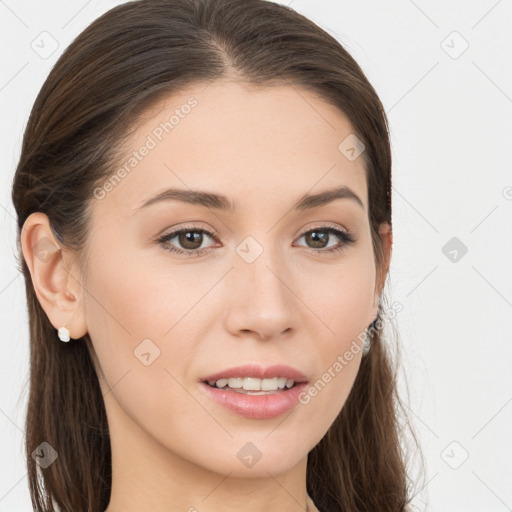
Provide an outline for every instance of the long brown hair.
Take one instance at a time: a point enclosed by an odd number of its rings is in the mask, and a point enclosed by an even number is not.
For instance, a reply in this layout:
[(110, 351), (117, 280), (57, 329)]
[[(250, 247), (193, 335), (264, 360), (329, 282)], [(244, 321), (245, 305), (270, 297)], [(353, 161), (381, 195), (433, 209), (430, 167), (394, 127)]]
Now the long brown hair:
[[(18, 218), (18, 246), (24, 222), (31, 213), (39, 211), (47, 215), (56, 238), (66, 247), (77, 252), (85, 268), (82, 251), (89, 232), (89, 209), (95, 186), (111, 173), (123, 141), (148, 107), (167, 95), (186, 87), (227, 77), (260, 85), (288, 85), (312, 90), (344, 113), (365, 145), (364, 158), (368, 190), (369, 214), (376, 266), (382, 281), (388, 275), (383, 266), (383, 249), (378, 231), (381, 222), (391, 223), (391, 153), (386, 113), (375, 91), (356, 62), (338, 41), (311, 21), (288, 7), (263, 0), (140, 0), (116, 6), (98, 18), (72, 42), (55, 64), (35, 100), (24, 135), (21, 154), (13, 181), (12, 198)], [(25, 280), (30, 326), (30, 386), (26, 419), (26, 453), (31, 500), (35, 511), (51, 512), (56, 504), (62, 511), (101, 512), (107, 507), (111, 488), (111, 462), (110, 441), (104, 402), (91, 356), (92, 345), (88, 334), (70, 344), (57, 342), (56, 332), (37, 299), (26, 262), (22, 255), (18, 261)], [(402, 511), (411, 498), (405, 452), (399, 440), (405, 424), (411, 426), (397, 392), (397, 367), (383, 340), (382, 326), (372, 330), (371, 352), (362, 359), (360, 370), (344, 407), (322, 440), (308, 453), (307, 490), (321, 511)], [(58, 458), (48, 468), (41, 468), (31, 455), (44, 440), (58, 451)]]

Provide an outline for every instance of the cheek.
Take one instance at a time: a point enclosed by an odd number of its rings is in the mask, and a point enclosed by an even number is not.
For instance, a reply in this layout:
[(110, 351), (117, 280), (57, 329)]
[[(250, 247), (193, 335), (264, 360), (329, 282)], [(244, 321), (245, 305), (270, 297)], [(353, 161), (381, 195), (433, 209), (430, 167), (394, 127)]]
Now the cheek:
[(316, 317), (316, 327), (322, 334), (321, 339), (326, 341), (325, 348), (332, 351), (342, 349), (355, 337), (371, 323), (374, 297), (375, 281), (375, 269), (373, 259), (367, 251), (354, 251), (347, 257), (332, 265), (328, 264), (322, 265), (308, 263), (309, 268), (302, 268), (300, 276), (296, 276), (296, 282), (300, 283), (299, 296), (305, 306), (304, 311), (309, 312), (309, 316)]
[(162, 338), (186, 312), (187, 300), (187, 290), (194, 289), (194, 283), (187, 282), (185, 278), (189, 273), (184, 272), (182, 266), (163, 265), (164, 258), (145, 258), (144, 254), (130, 246), (125, 250), (115, 250), (121, 246), (122, 241), (109, 243), (96, 243), (95, 250), (90, 254), (91, 268), (89, 272), (90, 278), (87, 284), (88, 290), (88, 320), (97, 331), (98, 339), (109, 338), (112, 342), (117, 339), (129, 339), (132, 346), (146, 338)]
[(314, 281), (310, 278), (303, 281), (302, 289), (307, 300), (306, 314), (311, 320), (304, 325), (310, 325), (309, 336), (314, 342), (314, 350), (311, 356), (317, 359), (316, 366), (319, 370), (309, 388), (303, 397), (303, 401), (312, 413), (322, 418), (323, 426), (327, 429), (339, 413), (349, 394), (357, 375), (362, 357), (361, 348), (365, 330), (371, 321), (375, 281), (375, 271), (372, 258), (356, 257), (344, 260), (340, 265), (321, 268), (317, 266)]

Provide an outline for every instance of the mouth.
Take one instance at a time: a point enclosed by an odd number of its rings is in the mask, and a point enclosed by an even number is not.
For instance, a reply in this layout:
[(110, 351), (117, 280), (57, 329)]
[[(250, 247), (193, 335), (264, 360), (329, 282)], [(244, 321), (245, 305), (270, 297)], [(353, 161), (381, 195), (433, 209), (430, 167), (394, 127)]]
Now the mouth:
[(219, 405), (231, 412), (249, 419), (269, 419), (276, 418), (293, 409), (298, 405), (300, 397), (307, 387), (309, 382), (304, 373), (286, 365), (276, 365), (265, 368), (254, 364), (235, 367), (207, 376), (199, 381), (200, 387), (207, 396)]

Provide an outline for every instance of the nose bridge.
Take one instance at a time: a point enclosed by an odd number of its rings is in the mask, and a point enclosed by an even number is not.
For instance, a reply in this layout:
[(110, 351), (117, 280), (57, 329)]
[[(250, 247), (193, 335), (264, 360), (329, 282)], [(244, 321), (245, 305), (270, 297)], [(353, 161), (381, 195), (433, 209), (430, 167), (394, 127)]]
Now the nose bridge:
[(248, 288), (249, 296), (256, 299), (263, 297), (266, 301), (279, 302), (282, 300), (289, 300), (287, 288), (284, 283), (286, 282), (286, 266), (283, 262), (283, 255), (279, 253), (279, 247), (270, 247), (270, 241), (271, 237), (269, 235), (264, 242), (259, 242), (250, 237), (239, 245), (237, 252), (239, 257), (235, 269), (238, 278), (246, 280)]

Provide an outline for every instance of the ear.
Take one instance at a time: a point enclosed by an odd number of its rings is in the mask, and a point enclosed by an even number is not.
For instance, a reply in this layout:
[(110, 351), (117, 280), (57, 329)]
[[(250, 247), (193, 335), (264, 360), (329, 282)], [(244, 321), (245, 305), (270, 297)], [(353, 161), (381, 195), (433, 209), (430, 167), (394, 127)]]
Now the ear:
[(373, 308), (374, 306), (374, 318), (377, 317), (380, 297), (385, 284), (386, 276), (387, 276), (390, 264), (393, 239), (391, 224), (384, 222), (379, 226), (379, 234), (382, 242), (383, 258), (382, 267), (377, 272), (376, 284)]
[(70, 338), (77, 339), (85, 335), (87, 330), (83, 308), (83, 288), (80, 276), (70, 252), (65, 252), (53, 234), (47, 215), (41, 212), (34, 212), (26, 219), (21, 232), (20, 241), (24, 259), (30, 272), (35, 293), (41, 305), (53, 326), (57, 330), (65, 324), (70, 333)]

